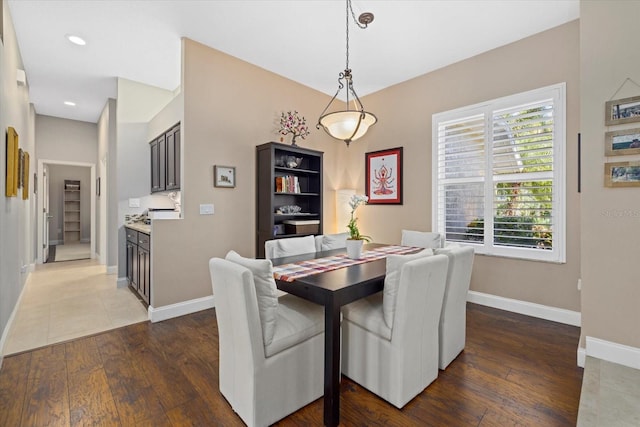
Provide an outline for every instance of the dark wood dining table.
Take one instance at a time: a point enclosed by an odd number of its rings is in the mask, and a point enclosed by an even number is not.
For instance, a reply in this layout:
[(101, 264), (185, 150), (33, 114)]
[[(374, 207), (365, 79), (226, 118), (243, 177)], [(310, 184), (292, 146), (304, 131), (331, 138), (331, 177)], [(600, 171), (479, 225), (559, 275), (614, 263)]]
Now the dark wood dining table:
[[(291, 282), (276, 280), (278, 289), (324, 306), (325, 312), (325, 345), (324, 368), (324, 425), (333, 427), (339, 425), (340, 411), (340, 347), (341, 343), (340, 324), (341, 306), (383, 290), (387, 261), (383, 258), (372, 261), (298, 278)], [(274, 266), (347, 253), (345, 249), (334, 250), (281, 258), (271, 260)], [(364, 246), (364, 250), (388, 245), (370, 243)]]

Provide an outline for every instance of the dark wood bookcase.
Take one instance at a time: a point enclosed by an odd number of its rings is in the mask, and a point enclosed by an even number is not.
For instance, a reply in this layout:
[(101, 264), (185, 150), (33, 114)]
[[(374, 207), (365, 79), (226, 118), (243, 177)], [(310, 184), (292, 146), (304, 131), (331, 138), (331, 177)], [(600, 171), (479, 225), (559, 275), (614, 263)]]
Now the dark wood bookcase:
[[(279, 238), (305, 236), (309, 233), (286, 234), (284, 220), (319, 220), (317, 233), (312, 234), (322, 234), (323, 223), (322, 219), (323, 203), (322, 195), (323, 183), (323, 152), (278, 143), (271, 142), (256, 146), (256, 253), (258, 258), (264, 258), (264, 241)], [(276, 213), (282, 206), (297, 206), (301, 208), (299, 213)], [(277, 191), (276, 180), (282, 183), (286, 176), (286, 182), (296, 183)]]

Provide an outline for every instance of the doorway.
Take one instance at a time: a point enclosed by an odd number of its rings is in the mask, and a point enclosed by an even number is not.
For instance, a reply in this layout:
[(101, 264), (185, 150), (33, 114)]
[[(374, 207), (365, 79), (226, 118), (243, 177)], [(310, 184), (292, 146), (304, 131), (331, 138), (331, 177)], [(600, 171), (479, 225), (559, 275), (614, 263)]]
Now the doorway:
[(45, 263), (95, 258), (96, 254), (95, 174), (95, 164), (46, 160), (38, 160), (38, 171), (43, 187), (38, 200), (39, 205), (38, 212), (38, 264)]

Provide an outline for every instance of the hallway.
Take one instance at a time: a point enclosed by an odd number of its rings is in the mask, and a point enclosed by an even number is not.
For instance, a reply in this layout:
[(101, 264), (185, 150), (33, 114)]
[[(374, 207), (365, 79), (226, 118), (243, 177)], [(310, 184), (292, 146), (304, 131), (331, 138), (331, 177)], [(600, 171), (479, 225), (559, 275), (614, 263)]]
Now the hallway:
[(98, 264), (96, 260), (81, 260), (38, 265), (27, 281), (4, 347), (4, 355), (12, 354), (135, 323), (148, 320), (146, 308), (128, 288), (116, 288), (116, 275), (106, 275), (106, 266)]

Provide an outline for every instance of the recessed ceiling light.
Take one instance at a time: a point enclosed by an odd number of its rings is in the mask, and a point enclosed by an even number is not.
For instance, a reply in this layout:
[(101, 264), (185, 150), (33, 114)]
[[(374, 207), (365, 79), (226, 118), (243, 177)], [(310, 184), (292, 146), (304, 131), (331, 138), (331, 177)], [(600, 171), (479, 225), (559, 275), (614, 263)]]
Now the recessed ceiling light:
[(70, 42), (77, 45), (82, 46), (86, 45), (86, 41), (82, 38), (76, 35), (68, 34), (67, 33), (66, 37)]
[(64, 101), (64, 104), (68, 106), (76, 106), (76, 103), (71, 101)]

